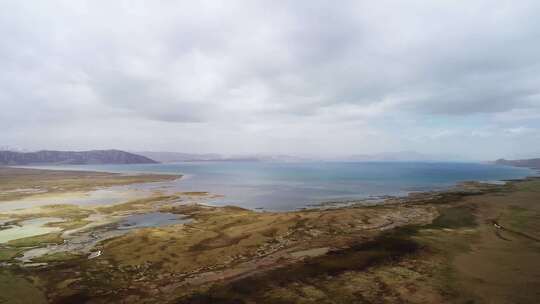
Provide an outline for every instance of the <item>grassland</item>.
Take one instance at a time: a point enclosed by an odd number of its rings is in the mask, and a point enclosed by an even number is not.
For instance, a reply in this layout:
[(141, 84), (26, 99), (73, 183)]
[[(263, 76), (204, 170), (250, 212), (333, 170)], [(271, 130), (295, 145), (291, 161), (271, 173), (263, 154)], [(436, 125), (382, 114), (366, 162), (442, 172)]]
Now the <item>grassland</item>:
[[(212, 207), (191, 203), (185, 196), (204, 196), (206, 193), (165, 195), (157, 195), (95, 210), (104, 214), (118, 214), (156, 210), (175, 213), (192, 218), (191, 223), (133, 230), (129, 233), (100, 243), (97, 248), (104, 254), (90, 261), (84, 256), (61, 253), (44, 256), (34, 262), (46, 262), (50, 265), (33, 268), (9, 267), (0, 272), (0, 297), (4, 301), (25, 299), (32, 302), (47, 301), (56, 303), (371, 303), (537, 303), (540, 296), (540, 220), (540, 179), (530, 179), (497, 186), (469, 183), (458, 191), (414, 195), (406, 199), (389, 200), (388, 204), (369, 207), (354, 206), (324, 210), (318, 209), (289, 212), (256, 212), (232, 206)], [(44, 208), (53, 216), (69, 215), (71, 220), (53, 225), (82, 225), (86, 211), (72, 206), (60, 205)], [(16, 241), (27, 246), (56, 241), (52, 234)], [(22, 247), (13, 246), (0, 254), (7, 261), (19, 254)], [(183, 204), (169, 204), (181, 199)]]
[[(540, 244), (534, 237), (540, 235), (537, 218), (540, 210), (539, 201), (540, 180), (528, 180), (494, 188), (489, 187), (474, 195), (449, 195), (440, 200), (431, 200), (430, 204), (436, 207), (439, 214), (430, 225), (408, 225), (385, 231), (372, 240), (282, 268), (211, 287), (181, 298), (177, 303), (538, 303), (540, 288)], [(498, 228), (493, 224), (496, 219), (504, 228)], [(505, 229), (507, 225), (514, 228), (509, 231)]]
[(9, 241), (7, 244), (11, 247), (32, 247), (40, 245), (54, 244), (58, 244), (63, 242), (63, 240), (60, 233), (49, 233), (35, 236), (22, 238), (14, 240)]
[(17, 255), (23, 251), (22, 249), (10, 247), (6, 247), (2, 246), (1, 248), (0, 246), (0, 262), (10, 261), (11, 260), (17, 256)]

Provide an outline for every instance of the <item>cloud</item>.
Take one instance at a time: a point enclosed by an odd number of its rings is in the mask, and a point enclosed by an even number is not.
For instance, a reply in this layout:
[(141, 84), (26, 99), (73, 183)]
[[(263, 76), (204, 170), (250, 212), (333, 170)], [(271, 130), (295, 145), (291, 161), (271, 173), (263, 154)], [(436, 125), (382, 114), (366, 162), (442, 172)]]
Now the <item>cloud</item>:
[[(174, 134), (194, 150), (219, 149), (241, 149), (224, 143), (256, 141), (253, 150), (262, 148), (272, 151), (272, 143), (283, 140), (278, 146), (282, 152), (322, 148), (301, 145), (304, 138), (321, 143), (335, 143), (334, 149), (324, 149), (328, 153), (352, 149), (356, 152), (372, 149), (427, 149), (415, 140), (410, 143), (402, 138), (423, 138), (425, 144), (442, 137), (421, 121), (428, 119), (447, 121), (439, 129), (449, 136), (463, 131), (468, 134), (489, 126), (492, 136), (481, 133), (496, 147), (496, 132), (533, 124), (527, 117), (539, 117), (540, 110), (540, 25), (535, 15), (540, 8), (537, 1), (467, 1), (408, 1), (343, 1), (338, 4), (330, 1), (201, 1), (196, 3), (184, 1), (62, 1), (27, 3), (4, 1), (0, 5), (0, 66), (0, 107), (0, 127), (6, 131), (0, 138), (8, 144), (29, 145), (41, 134), (35, 128), (49, 129), (50, 143), (40, 139), (40, 144), (53, 146), (66, 139), (55, 135), (82, 133), (99, 125), (90, 142), (68, 135), (75, 147), (86, 148), (90, 145), (115, 145), (108, 135), (118, 132), (120, 123), (144, 127), (162, 136), (166, 133)], [(126, 149), (137, 145), (146, 138), (145, 129), (119, 132)], [(468, 128), (457, 125), (463, 117), (471, 117), (487, 125)], [(172, 150), (185, 150), (174, 144), (174, 137), (168, 134), (161, 148)], [(375, 134), (386, 139), (382, 145), (367, 134)], [(200, 134), (207, 136), (213, 143), (200, 143)], [(463, 145), (457, 140), (449, 149), (460, 150)], [(260, 138), (253, 139), (253, 130), (258, 130)]]

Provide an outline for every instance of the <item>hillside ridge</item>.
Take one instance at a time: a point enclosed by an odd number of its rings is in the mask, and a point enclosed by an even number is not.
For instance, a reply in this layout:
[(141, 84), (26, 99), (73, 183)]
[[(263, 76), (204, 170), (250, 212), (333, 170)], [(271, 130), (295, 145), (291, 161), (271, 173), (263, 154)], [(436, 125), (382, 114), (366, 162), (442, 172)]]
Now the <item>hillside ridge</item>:
[(0, 165), (21, 165), (44, 164), (138, 164), (159, 163), (156, 161), (144, 156), (119, 150), (110, 149), (112, 150), (69, 151), (64, 151), (44, 150), (33, 152), (0, 151)]

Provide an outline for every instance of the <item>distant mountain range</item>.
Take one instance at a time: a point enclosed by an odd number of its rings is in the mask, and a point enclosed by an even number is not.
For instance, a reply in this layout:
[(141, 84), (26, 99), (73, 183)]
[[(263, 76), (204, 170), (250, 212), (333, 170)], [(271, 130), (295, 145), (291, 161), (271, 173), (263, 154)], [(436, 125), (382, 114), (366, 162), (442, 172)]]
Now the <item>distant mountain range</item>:
[(135, 164), (158, 163), (158, 162), (147, 157), (119, 150), (101, 150), (81, 151), (77, 152), (73, 151), (54, 151), (42, 150), (44, 151), (30, 152), (0, 151), (0, 165), (21, 165), (44, 164)]
[(117, 150), (96, 150), (76, 152), (72, 151), (52, 151), (46, 150), (34, 152), (16, 151), (10, 150), (0, 151), (0, 165), (21, 165), (44, 164), (131, 164), (184, 162), (205, 161), (255, 161), (278, 162), (324, 161), (430, 161), (461, 160), (457, 156), (437, 156), (424, 154), (413, 151), (390, 152), (373, 154), (364, 154), (336, 157), (305, 157), (280, 154), (258, 154), (236, 155), (225, 155), (213, 153), (197, 154), (192, 153), (170, 152), (155, 152), (151, 151), (137, 152), (128, 152)]
[(181, 162), (204, 161), (259, 161), (282, 162), (322, 161), (413, 161), (450, 161), (465, 160), (464, 158), (452, 155), (434, 155), (424, 154), (413, 151), (390, 152), (373, 154), (363, 154), (335, 157), (305, 156), (297, 156), (281, 154), (253, 154), (237, 155), (207, 154), (195, 154), (175, 152), (154, 152), (142, 151), (144, 152), (133, 152), (161, 162)]
[(221, 160), (222, 156), (218, 154), (195, 154), (175, 152), (155, 152), (146, 151), (142, 152), (133, 152), (139, 155), (142, 155), (151, 159), (161, 162), (169, 163), (172, 162), (197, 161), (206, 161)]
[(262, 154), (246, 155), (224, 155), (212, 153), (202, 154), (197, 154), (174, 152), (154, 152), (145, 151), (141, 152), (134, 152), (137, 154), (142, 155), (157, 161), (166, 163), (175, 162), (183, 162), (206, 161), (304, 161), (309, 159), (294, 156), (284, 155), (266, 155)]
[(414, 151), (399, 151), (397, 152), (387, 152), (372, 154), (361, 154), (353, 155), (346, 157), (340, 158), (340, 160), (353, 161), (431, 161), (450, 160), (454, 160), (459, 157), (453, 156), (438, 156), (425, 154)]
[(513, 160), (499, 159), (494, 162), (496, 164), (513, 166), (520, 167), (525, 167), (535, 169), (540, 169), (540, 158), (536, 158), (532, 159), (527, 159)]

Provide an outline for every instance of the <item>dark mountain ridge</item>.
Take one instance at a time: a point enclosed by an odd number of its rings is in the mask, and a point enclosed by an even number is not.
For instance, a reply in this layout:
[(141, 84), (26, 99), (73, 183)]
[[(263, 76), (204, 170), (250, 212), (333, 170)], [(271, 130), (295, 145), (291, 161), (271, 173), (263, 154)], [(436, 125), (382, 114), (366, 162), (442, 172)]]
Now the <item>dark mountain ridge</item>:
[(21, 165), (44, 164), (136, 164), (159, 163), (147, 157), (119, 150), (102, 150), (80, 151), (58, 151), (42, 150), (44, 151), (30, 152), (0, 151), (0, 165)]

